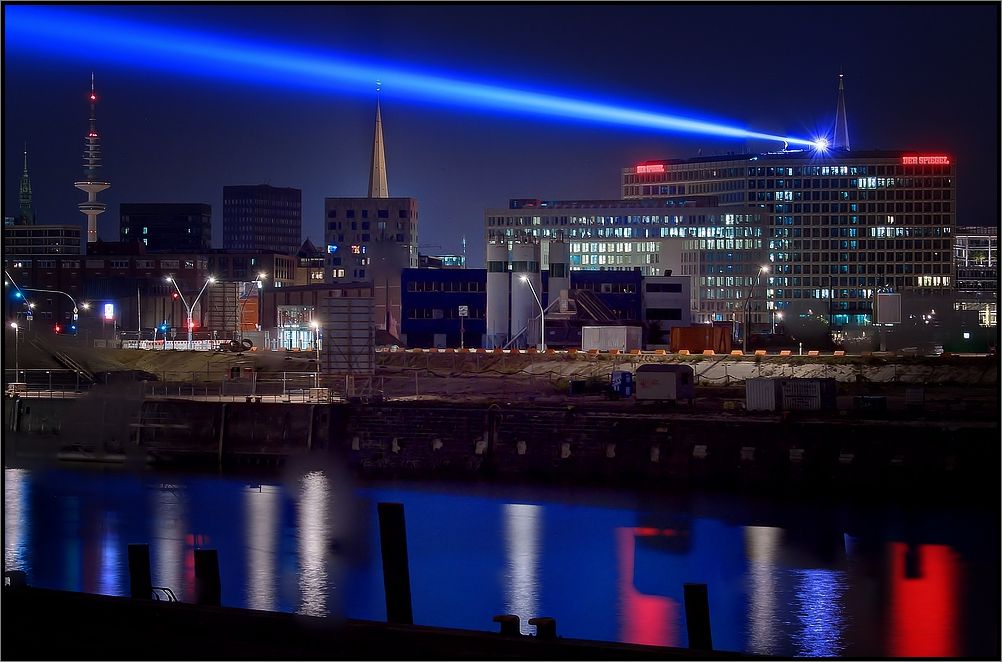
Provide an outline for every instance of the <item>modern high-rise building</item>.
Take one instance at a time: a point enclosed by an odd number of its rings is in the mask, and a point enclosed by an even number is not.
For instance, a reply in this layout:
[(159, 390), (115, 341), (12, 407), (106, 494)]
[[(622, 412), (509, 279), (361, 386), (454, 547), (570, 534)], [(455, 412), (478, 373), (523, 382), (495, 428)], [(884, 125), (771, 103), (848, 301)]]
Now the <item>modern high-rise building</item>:
[(300, 189), (261, 184), (257, 185), (225, 186), (223, 190), (223, 247), (227, 249), (276, 251), (293, 256), (301, 246), (302, 222), (302, 193)]
[(84, 179), (74, 183), (75, 187), (88, 194), (87, 200), (78, 204), (78, 208), (87, 218), (87, 243), (92, 244), (98, 241), (97, 224), (97, 216), (104, 212), (106, 208), (106, 204), (97, 200), (98, 193), (111, 187), (109, 182), (100, 180), (98, 170), (101, 166), (100, 141), (96, 125), (96, 103), (97, 99), (93, 72), (91, 78), (91, 90), (89, 95), (90, 107), (89, 129), (85, 138), (84, 169)]
[[(622, 170), (622, 190), (624, 199), (656, 199), (666, 195), (717, 195), (720, 210), (762, 215), (763, 264), (769, 267), (767, 273), (725, 272), (720, 283), (701, 284), (704, 297), (741, 302), (753, 287), (752, 299), (764, 299), (766, 310), (815, 310), (820, 300), (833, 328), (871, 323), (874, 292), (881, 287), (920, 296), (950, 296), (953, 285), (953, 231), (956, 213), (955, 163), (950, 155), (906, 151), (832, 152), (787, 151), (763, 154), (728, 155), (674, 160), (648, 161)], [(708, 241), (693, 246), (700, 251), (730, 252), (737, 245)], [(683, 274), (701, 275), (683, 268)]]
[(511, 199), (508, 209), (489, 209), (485, 211), (485, 237), (488, 248), (488, 276), (495, 269), (519, 271), (512, 261), (510, 268), (505, 266), (504, 260), (492, 258), (492, 249), (497, 245), (505, 255), (519, 245), (537, 243), (541, 270), (550, 270), (550, 240), (567, 242), (570, 270), (640, 270), (643, 276), (692, 275), (691, 312), (693, 321), (740, 320), (746, 305), (752, 320), (767, 322), (763, 301), (736, 296), (736, 288), (747, 279), (753, 283), (766, 259), (764, 212), (756, 207), (719, 207), (716, 196), (695, 195), (688, 197), (672, 197), (626, 200), (591, 200), (545, 201), (533, 199)]
[(370, 165), (369, 196), (361, 198), (325, 197), (325, 242), (328, 260), (327, 274), (328, 282), (336, 283), (355, 282), (371, 282), (374, 296), (374, 316), (376, 327), (398, 337), (401, 317), (401, 274), (404, 269), (418, 267), (418, 204), (416, 199), (408, 197), (389, 197), (387, 181), (380, 108), (377, 100), (372, 161)]
[(954, 309), (961, 311), (977, 311), (980, 325), (987, 327), (997, 327), (998, 271), (997, 227), (959, 227), (955, 228), (954, 249), (956, 272), (955, 300)]
[(211, 205), (203, 203), (121, 203), (120, 208), (120, 239), (124, 242), (140, 242), (150, 251), (167, 251), (180, 252), (209, 250), (211, 246)]

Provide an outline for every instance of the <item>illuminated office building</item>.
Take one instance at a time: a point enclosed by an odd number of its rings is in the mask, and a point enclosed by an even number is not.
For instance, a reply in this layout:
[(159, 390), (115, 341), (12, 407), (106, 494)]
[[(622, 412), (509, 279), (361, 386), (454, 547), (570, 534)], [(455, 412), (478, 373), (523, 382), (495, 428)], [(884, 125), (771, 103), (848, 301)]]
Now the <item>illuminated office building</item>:
[[(695, 195), (687, 197), (662, 197), (646, 199), (545, 201), (536, 199), (512, 199), (506, 209), (485, 210), (485, 237), (488, 248), (488, 272), (492, 269), (491, 247), (498, 246), (510, 250), (521, 244), (540, 243), (540, 269), (548, 271), (550, 240), (564, 241), (569, 248), (570, 270), (640, 270), (643, 276), (692, 275), (691, 308), (693, 322), (740, 320), (747, 285), (764, 282), (758, 271), (768, 256), (765, 247), (765, 215), (762, 209), (737, 206), (721, 207), (717, 196)], [(761, 299), (747, 301), (750, 318), (757, 323), (768, 323), (768, 316)]]
[[(764, 276), (763, 293), (756, 289), (751, 299), (764, 298), (765, 310), (805, 309), (823, 304), (833, 329), (871, 323), (874, 290), (885, 288), (915, 296), (952, 296), (954, 283), (953, 239), (956, 211), (955, 162), (950, 155), (900, 151), (839, 151), (790, 151), (762, 154), (724, 155), (686, 159), (649, 161), (622, 169), (622, 195), (625, 200), (656, 200), (667, 196), (715, 196), (722, 212), (732, 208), (762, 216), (764, 259), (770, 270)], [(738, 299), (747, 296), (747, 281), (731, 290), (719, 285), (716, 296)]]
[(997, 265), (997, 227), (956, 227), (954, 239), (954, 251), (956, 267), (955, 310), (977, 311), (980, 325), (988, 327), (997, 327), (998, 270)]

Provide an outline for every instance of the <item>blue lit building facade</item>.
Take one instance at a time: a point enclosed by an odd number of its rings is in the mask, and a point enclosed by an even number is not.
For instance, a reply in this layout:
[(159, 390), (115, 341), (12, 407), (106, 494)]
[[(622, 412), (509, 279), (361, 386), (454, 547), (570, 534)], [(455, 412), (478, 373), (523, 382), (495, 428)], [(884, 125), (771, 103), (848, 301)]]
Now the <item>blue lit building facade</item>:
[[(402, 271), (401, 282), (401, 300), (402, 318), (400, 339), (407, 347), (438, 348), (459, 348), (461, 327), (463, 338), (462, 346), (469, 348), (481, 348), (486, 331), (487, 285), (487, 269), (427, 269), (409, 268)], [(466, 306), (468, 317), (460, 318), (460, 306)]]

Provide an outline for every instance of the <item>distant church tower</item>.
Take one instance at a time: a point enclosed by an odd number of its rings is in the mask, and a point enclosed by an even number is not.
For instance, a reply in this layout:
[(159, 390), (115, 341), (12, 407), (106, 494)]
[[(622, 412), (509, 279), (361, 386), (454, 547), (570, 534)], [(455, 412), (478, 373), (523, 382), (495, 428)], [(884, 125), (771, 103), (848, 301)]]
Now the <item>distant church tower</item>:
[(94, 74), (92, 73), (91, 81), (89, 130), (85, 138), (84, 167), (84, 179), (74, 183), (75, 187), (87, 193), (87, 200), (78, 204), (78, 208), (87, 218), (87, 244), (94, 244), (97, 240), (97, 216), (104, 212), (106, 208), (106, 204), (97, 200), (97, 193), (110, 188), (110, 183), (100, 180), (98, 174), (100, 166), (100, 142), (96, 126), (96, 95), (94, 83)]
[(840, 72), (838, 79), (838, 96), (832, 149), (850, 150), (846, 115), (846, 111), (844, 95), (844, 75)]
[(375, 120), (374, 140), (369, 183), (369, 189), (368, 198), (389, 198), (388, 190), (383, 138), (379, 99), (379, 87), (377, 82), (377, 104)]
[(18, 224), (29, 225), (35, 224), (35, 215), (32, 208), (33, 207), (32, 190), (28, 171), (27, 158), (27, 149), (25, 144), (24, 155), (24, 167), (19, 186), (19, 207)]

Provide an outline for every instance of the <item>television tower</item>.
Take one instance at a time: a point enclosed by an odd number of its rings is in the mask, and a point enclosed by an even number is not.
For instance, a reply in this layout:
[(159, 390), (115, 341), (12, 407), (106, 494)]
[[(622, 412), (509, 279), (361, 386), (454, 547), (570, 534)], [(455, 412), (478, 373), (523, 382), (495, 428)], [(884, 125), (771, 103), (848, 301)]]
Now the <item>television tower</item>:
[(834, 130), (833, 142), (832, 149), (839, 149), (849, 151), (850, 147), (848, 134), (844, 93), (844, 74), (840, 71), (838, 78), (838, 97)]
[(32, 208), (32, 192), (27, 163), (27, 149), (25, 143), (24, 152), (24, 167), (19, 186), (19, 215), (18, 222), (25, 225), (34, 224), (35, 220)]
[(84, 179), (74, 183), (75, 187), (87, 193), (87, 200), (78, 204), (78, 208), (87, 218), (87, 244), (94, 244), (97, 240), (97, 216), (105, 211), (106, 204), (97, 200), (97, 193), (110, 188), (110, 183), (99, 180), (98, 173), (100, 166), (100, 143), (96, 125), (96, 103), (97, 99), (94, 83), (94, 75), (92, 71), (91, 81), (89, 130), (85, 138), (84, 167)]

